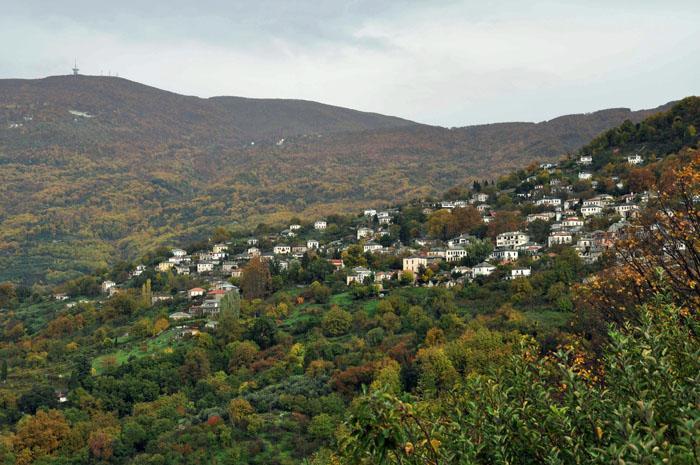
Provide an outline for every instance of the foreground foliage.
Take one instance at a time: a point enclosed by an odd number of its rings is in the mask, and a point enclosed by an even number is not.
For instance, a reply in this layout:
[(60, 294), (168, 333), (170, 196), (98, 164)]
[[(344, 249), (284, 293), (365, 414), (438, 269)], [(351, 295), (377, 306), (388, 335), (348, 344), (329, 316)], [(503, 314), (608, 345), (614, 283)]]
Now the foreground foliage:
[[(602, 365), (588, 370), (586, 361), (572, 348), (547, 358), (533, 358), (533, 346), (526, 343), (506, 365), (489, 375), (473, 375), (451, 392), (432, 398), (396, 395), (385, 388), (370, 391), (353, 403), (352, 415), (343, 434), (343, 463), (372, 464), (564, 464), (655, 463), (696, 464), (700, 458), (700, 329), (697, 320), (686, 318), (672, 305), (659, 302), (640, 309), (640, 324), (613, 331)], [(595, 373), (605, 374), (602, 380)]]

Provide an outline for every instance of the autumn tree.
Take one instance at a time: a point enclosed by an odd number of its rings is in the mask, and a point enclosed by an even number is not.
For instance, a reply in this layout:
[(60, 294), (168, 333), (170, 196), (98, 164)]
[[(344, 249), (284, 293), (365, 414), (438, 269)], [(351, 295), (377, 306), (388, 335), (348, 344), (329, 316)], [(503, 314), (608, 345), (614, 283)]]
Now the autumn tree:
[(636, 306), (660, 292), (669, 293), (684, 313), (696, 314), (700, 304), (700, 213), (697, 200), (700, 195), (700, 152), (694, 151), (681, 156), (663, 172), (655, 187), (648, 205), (623, 233), (623, 237), (616, 243), (608, 258), (610, 265), (575, 289), (575, 305), (579, 310), (577, 318), (584, 331), (590, 335), (605, 334), (607, 322), (620, 322), (637, 317)]
[(210, 362), (206, 353), (202, 348), (194, 347), (188, 351), (182, 364), (179, 369), (180, 375), (183, 381), (192, 383), (193, 384), (209, 375), (210, 371)]
[(246, 427), (250, 418), (255, 412), (255, 410), (249, 402), (242, 398), (235, 398), (228, 403), (227, 410), (229, 418), (233, 425), (242, 428)]
[(518, 230), (521, 226), (522, 222), (519, 212), (515, 211), (499, 211), (494, 218), (488, 225), (488, 237), (494, 238), (499, 234), (506, 232)]
[(271, 276), (268, 264), (257, 256), (252, 258), (243, 270), (240, 282), (244, 297), (248, 299), (263, 298), (270, 292), (271, 286)]
[(18, 465), (26, 465), (35, 462), (43, 457), (50, 455), (58, 450), (62, 442), (70, 434), (70, 428), (63, 414), (57, 410), (40, 410), (33, 416), (25, 416), (17, 424), (14, 446)]

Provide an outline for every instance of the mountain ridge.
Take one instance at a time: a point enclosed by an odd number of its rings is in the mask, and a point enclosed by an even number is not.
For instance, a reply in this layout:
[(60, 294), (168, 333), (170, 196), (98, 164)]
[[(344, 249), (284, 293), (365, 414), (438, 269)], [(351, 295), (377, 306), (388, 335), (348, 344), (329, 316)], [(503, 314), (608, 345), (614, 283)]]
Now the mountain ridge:
[(310, 102), (300, 104), (309, 111), (298, 113), (299, 101), (275, 101), (232, 98), (204, 99), (172, 93), (114, 77), (61, 76), (39, 80), (0, 80), (0, 191), (0, 279), (42, 279), (58, 282), (132, 256), (155, 245), (155, 239), (196, 237), (212, 227), (285, 221), (294, 216), (313, 217), (328, 211), (347, 212), (360, 206), (436, 194), (454, 185), (477, 179), (492, 178), (531, 163), (557, 160), (625, 120), (638, 120), (656, 110), (641, 112), (610, 110), (590, 115), (575, 115), (539, 123), (509, 123), (450, 129)]

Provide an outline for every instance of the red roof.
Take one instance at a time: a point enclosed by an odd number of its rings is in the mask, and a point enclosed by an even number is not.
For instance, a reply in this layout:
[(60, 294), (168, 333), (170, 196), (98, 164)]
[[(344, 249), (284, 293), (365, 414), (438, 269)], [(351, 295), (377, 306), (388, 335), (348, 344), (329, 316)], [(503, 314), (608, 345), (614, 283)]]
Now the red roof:
[(216, 290), (212, 290), (208, 292), (208, 294), (219, 295), (227, 294), (225, 290), (218, 289)]
[(193, 288), (188, 291), (190, 292), (203, 292), (206, 290), (202, 288)]

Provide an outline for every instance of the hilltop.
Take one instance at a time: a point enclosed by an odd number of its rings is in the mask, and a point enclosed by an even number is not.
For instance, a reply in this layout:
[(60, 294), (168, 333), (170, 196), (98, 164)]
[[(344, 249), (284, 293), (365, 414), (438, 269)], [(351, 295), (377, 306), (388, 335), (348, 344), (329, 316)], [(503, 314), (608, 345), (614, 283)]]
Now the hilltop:
[(171, 93), (120, 78), (87, 76), (59, 76), (36, 80), (0, 80), (0, 269), (0, 279), (58, 282), (137, 255), (159, 243), (197, 238), (215, 226), (251, 225), (263, 221), (285, 221), (294, 216), (310, 217), (324, 211), (348, 212), (367, 202), (399, 201), (437, 193), (454, 185), (476, 179), (492, 178), (534, 161), (555, 160), (624, 120), (637, 121), (659, 109), (637, 112), (619, 109), (563, 117), (540, 123), (507, 123), (451, 129), (423, 125), (397, 118), (302, 101), (218, 97), (205, 99)]

